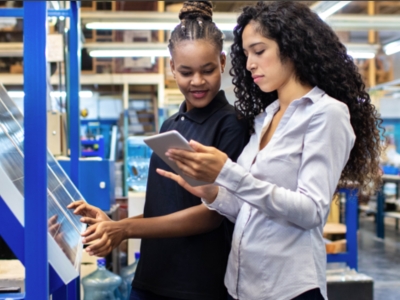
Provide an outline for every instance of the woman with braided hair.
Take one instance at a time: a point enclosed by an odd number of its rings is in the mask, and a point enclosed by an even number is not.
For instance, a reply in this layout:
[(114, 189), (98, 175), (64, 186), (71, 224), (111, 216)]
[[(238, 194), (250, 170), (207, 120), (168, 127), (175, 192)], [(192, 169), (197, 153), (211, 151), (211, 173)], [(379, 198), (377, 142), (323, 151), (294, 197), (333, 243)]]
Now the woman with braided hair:
[(232, 246), (225, 278), (225, 283), (233, 299), (248, 300), (314, 300), (327, 299), (326, 286), (326, 254), (323, 236), (323, 228), (328, 215), (332, 197), (337, 188), (352, 182), (358, 184), (360, 189), (370, 189), (370, 183), (374, 183), (375, 188), (379, 187), (380, 175), (379, 169), (380, 141), (379, 130), (380, 120), (353, 61), (331, 28), (306, 6), (298, 2), (284, 1), (265, 3), (260, 1), (257, 5), (245, 7), (238, 19), (238, 24), (234, 30), (234, 42), (231, 49), (233, 82), (237, 99), (236, 108), (248, 119), (253, 135), (235, 164), (221, 151), (194, 141), (189, 142), (196, 152), (169, 150), (166, 155), (176, 162), (185, 175), (214, 184), (193, 188), (179, 176), (159, 169), (160, 174), (175, 180), (190, 192), (202, 198), (211, 210), (215, 210), (235, 222)]
[[(83, 235), (85, 243), (96, 241), (85, 249), (92, 255), (105, 256), (125, 238), (142, 238), (140, 259), (132, 286), (131, 300), (161, 300), (176, 299), (199, 300), (226, 300), (227, 292), (223, 282), (230, 248), (233, 224), (216, 212), (210, 210), (202, 203), (200, 198), (191, 194), (174, 182), (157, 174), (156, 168), (171, 169), (154, 153), (150, 163), (144, 215), (115, 222), (110, 220), (100, 209), (79, 201), (69, 206), (75, 213), (83, 216), (82, 221), (91, 225)], [(169, 45), (171, 56), (171, 68), (177, 84), (185, 98), (178, 112), (163, 123), (160, 131), (178, 130), (187, 140), (194, 139), (225, 152), (232, 160), (236, 160), (249, 138), (249, 129), (244, 119), (240, 120), (233, 106), (228, 103), (224, 93), (221, 89), (221, 75), (224, 71), (226, 58), (223, 52), (223, 34), (212, 21), (212, 4), (208, 1), (185, 2), (179, 15), (181, 22), (171, 34)]]

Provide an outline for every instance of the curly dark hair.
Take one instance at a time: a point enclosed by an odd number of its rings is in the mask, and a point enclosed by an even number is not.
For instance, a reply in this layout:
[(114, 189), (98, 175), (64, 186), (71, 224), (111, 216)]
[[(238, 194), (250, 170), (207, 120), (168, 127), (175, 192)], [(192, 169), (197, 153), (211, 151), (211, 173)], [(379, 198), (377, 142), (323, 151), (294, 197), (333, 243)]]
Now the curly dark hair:
[(237, 99), (235, 103), (237, 110), (249, 120), (252, 133), (254, 132), (254, 118), (270, 104), (278, 98), (277, 91), (265, 93), (254, 83), (250, 73), (246, 68), (247, 59), (244, 53), (242, 45), (242, 34), (245, 27), (252, 21), (256, 23), (257, 29), (263, 36), (276, 42), (279, 48), (281, 62), (289, 60), (293, 63), (297, 80), (301, 83), (319, 87), (332, 97), (346, 104), (350, 113), (351, 123), (357, 139), (341, 176), (339, 187), (345, 186), (348, 181), (356, 182), (362, 190), (372, 192), (370, 182), (374, 183), (374, 188), (378, 188), (380, 184), (379, 158), (381, 151), (380, 132), (382, 120), (378, 116), (376, 109), (371, 103), (370, 95), (365, 91), (365, 85), (352, 58), (348, 55), (345, 47), (331, 28), (304, 4), (288, 1), (278, 1), (267, 4), (261, 1), (254, 6), (244, 7), (234, 30), (234, 42), (231, 48), (232, 68), (229, 73), (234, 77), (233, 82)]

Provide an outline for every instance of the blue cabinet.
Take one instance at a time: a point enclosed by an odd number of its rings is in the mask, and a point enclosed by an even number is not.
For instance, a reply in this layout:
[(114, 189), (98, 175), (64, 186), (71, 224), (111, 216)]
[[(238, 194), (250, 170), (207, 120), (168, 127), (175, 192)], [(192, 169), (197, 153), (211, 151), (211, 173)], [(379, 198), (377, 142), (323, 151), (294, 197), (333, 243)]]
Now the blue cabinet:
[[(89, 204), (91, 204), (107, 212), (114, 203), (115, 205), (115, 166), (114, 161), (104, 160), (79, 160), (79, 190)], [(64, 170), (69, 175), (70, 173), (70, 161), (58, 161)]]

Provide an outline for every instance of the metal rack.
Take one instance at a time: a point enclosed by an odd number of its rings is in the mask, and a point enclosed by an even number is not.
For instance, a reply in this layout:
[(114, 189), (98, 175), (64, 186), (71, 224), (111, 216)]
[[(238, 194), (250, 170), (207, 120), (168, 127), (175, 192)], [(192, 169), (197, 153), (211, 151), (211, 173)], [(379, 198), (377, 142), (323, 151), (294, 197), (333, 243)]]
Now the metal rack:
[(66, 286), (60, 279), (58, 275), (48, 263), (47, 186), (47, 135), (46, 106), (47, 90), (46, 57), (47, 17), (64, 17), (70, 19), (70, 29), (68, 35), (68, 59), (69, 71), (67, 80), (69, 100), (69, 143), (71, 151), (71, 178), (74, 184), (78, 185), (79, 167), (78, 162), (80, 154), (79, 123), (79, 96), (80, 54), (79, 1), (70, 1), (70, 9), (52, 10), (47, 10), (47, 1), (24, 1), (24, 7), (0, 9), (0, 17), (15, 17), (24, 19), (24, 90), (25, 94), (24, 103), (24, 130), (25, 134), (24, 143), (24, 193), (25, 197), (24, 214), (24, 228), (15, 218), (0, 197), (0, 214), (2, 222), (7, 222), (6, 229), (10, 229), (5, 239), (16, 255), (25, 266), (25, 294), (18, 294), (0, 295), (12, 299), (48, 299), (51, 293), (54, 300), (65, 299), (79, 299), (79, 277)]
[(346, 233), (346, 245), (347, 251), (346, 253), (330, 254), (327, 255), (327, 262), (345, 262), (351, 268), (357, 270), (358, 268), (358, 244), (357, 239), (358, 217), (358, 190), (342, 189), (341, 188), (340, 193), (345, 193), (346, 197), (345, 213)]
[(390, 175), (386, 174), (382, 176), (382, 185), (380, 189), (377, 194), (377, 201), (376, 224), (376, 234), (378, 238), (385, 239), (385, 228), (384, 217), (390, 217), (396, 219), (396, 230), (398, 230), (399, 225), (400, 213), (398, 212), (385, 212), (385, 195), (383, 189), (385, 183), (389, 182), (397, 184), (397, 189), (396, 198), (400, 197), (399, 196), (399, 190), (400, 176), (396, 175)]

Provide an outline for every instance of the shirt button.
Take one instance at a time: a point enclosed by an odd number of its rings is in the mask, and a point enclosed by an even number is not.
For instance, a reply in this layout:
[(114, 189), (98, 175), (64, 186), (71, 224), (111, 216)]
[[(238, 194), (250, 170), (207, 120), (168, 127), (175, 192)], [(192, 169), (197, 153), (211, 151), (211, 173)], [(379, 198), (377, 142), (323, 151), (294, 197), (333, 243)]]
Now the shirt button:
[(224, 205), (220, 204), (219, 203), (219, 207), (222, 207)]
[(183, 117), (182, 115), (181, 120), (184, 121), (185, 119), (184, 115)]

